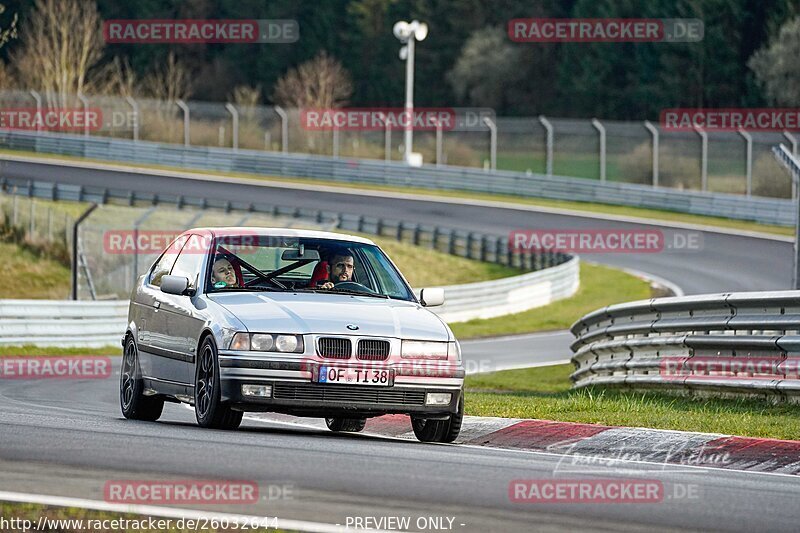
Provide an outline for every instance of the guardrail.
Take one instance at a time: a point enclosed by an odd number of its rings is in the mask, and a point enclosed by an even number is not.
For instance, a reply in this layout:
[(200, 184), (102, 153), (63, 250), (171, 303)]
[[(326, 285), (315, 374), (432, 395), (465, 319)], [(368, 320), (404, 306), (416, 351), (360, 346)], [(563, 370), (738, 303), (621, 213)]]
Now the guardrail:
[(444, 166), (426, 166), (415, 168), (400, 162), (268, 152), (252, 150), (186, 146), (142, 141), (40, 132), (4, 131), (0, 133), (0, 148), (76, 156), (109, 161), (164, 165), (185, 168), (321, 179), (337, 182), (388, 185), (439, 190), (457, 190), (630, 206), (746, 220), (769, 224), (788, 226), (794, 224), (796, 214), (791, 200), (672, 189), (635, 184), (596, 181), (589, 179), (505, 171), (487, 171), (466, 167)]
[[(50, 300), (0, 300), (0, 345), (25, 345), (79, 347), (100, 347), (118, 344), (125, 330), (128, 310), (128, 300), (81, 302)], [(537, 272), (491, 281), (444, 287), (447, 301), (444, 306), (430, 308), (443, 319), (449, 322), (496, 316), (540, 306), (573, 294), (579, 286), (579, 259), (574, 257), (564, 264)]]
[(666, 390), (722, 396), (756, 396), (797, 401), (800, 392), (800, 291), (780, 291), (713, 294), (685, 297), (661, 298), (609, 306), (586, 315), (570, 328), (576, 339), (572, 346), (575, 370), (571, 377), (576, 388), (589, 386), (620, 387), (649, 390)]
[(70, 347), (102, 347), (112, 345), (118, 346), (126, 325), (128, 309), (128, 301), (113, 301), (81, 302), (54, 300), (0, 300), (0, 345), (26, 345)]

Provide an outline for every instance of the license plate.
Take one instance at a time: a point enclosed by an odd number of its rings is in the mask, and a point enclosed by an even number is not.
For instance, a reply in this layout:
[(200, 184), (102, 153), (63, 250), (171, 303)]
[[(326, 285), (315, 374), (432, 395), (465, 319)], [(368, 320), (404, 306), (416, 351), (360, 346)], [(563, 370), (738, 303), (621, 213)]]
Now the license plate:
[(375, 369), (355, 368), (321, 365), (319, 369), (318, 383), (328, 383), (358, 385), (383, 386), (391, 386), (393, 379), (391, 371), (387, 369)]

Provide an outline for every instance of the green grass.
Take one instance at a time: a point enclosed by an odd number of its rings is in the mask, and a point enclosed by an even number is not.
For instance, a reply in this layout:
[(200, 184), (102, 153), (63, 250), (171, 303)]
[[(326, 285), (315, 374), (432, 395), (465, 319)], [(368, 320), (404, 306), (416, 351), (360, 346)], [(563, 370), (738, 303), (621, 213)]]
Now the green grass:
[(454, 285), (502, 278), (523, 274), (522, 270), (497, 264), (472, 260), (448, 254), (427, 248), (416, 246), (389, 238), (365, 235), (381, 247), (398, 267), (413, 288), (422, 288), (432, 286)]
[(421, 194), (430, 197), (454, 198), (506, 202), (514, 204), (546, 208), (555, 208), (601, 214), (659, 220), (660, 221), (702, 225), (727, 229), (790, 236), (794, 235), (794, 228), (716, 217), (680, 213), (664, 210), (650, 209), (594, 203), (533, 198), (499, 194), (437, 190), (400, 186), (338, 183), (331, 180), (273, 176), (236, 172), (226, 172), (142, 164), (132, 165), (113, 161), (22, 151), (0, 150), (0, 154), (19, 155), (49, 159), (58, 159), (93, 162), (138, 168), (144, 168), (192, 173), (273, 181), (289, 184), (312, 184), (340, 188), (344, 190), (353, 189)]
[(4, 283), (0, 285), (0, 299), (12, 299), (16, 298), (31, 299), (63, 299), (68, 297), (70, 289), (70, 269), (56, 261), (39, 257), (33, 253), (14, 244), (0, 242), (0, 257), (5, 257), (4, 268)]
[(570, 390), (569, 374), (573, 371), (572, 365), (560, 365), (549, 367), (504, 371), (466, 377), (467, 396), (465, 406), (467, 415), (545, 419), (571, 422), (717, 433), (766, 438), (800, 439), (800, 405), (772, 404), (765, 401), (741, 399), (696, 399), (663, 394), (591, 389)]
[(89, 355), (112, 356), (118, 356), (122, 354), (122, 349), (121, 345), (116, 345), (99, 348), (79, 348), (47, 347), (42, 347), (30, 345), (22, 346), (0, 346), (0, 357), (17, 356), (56, 356)]
[[(184, 528), (178, 528), (178, 519), (171, 519), (154, 517), (154, 525), (168, 526), (160, 529), (149, 529), (147, 515), (139, 515), (131, 513), (117, 513), (70, 507), (57, 507), (26, 503), (0, 502), (0, 516), (7, 520), (14, 518), (30, 521), (35, 529), (41, 516), (51, 521), (46, 531), (58, 531), (62, 533), (78, 533), (88, 531), (103, 531), (103, 528), (89, 528), (89, 524), (103, 524), (88, 521), (99, 521), (128, 520), (117, 525), (127, 525), (131, 527), (113, 529), (113, 531), (138, 532), (147, 532), (186, 533), (197, 531), (200, 526), (205, 525), (206, 529), (201, 529), (211, 533), (232, 530), (212, 528), (210, 520), (206, 525), (201, 521), (197, 527), (191, 528), (185, 527), (188, 523), (183, 521)], [(52, 520), (84, 520), (84, 528), (78, 528), (74, 522), (70, 525), (69, 523), (54, 524)], [(269, 527), (265, 528), (253, 527), (249, 531), (266, 531), (275, 532), (286, 531)], [(6, 530), (9, 531), (23, 531), (22, 527)], [(262, 524), (268, 526), (275, 523), (271, 520)], [(144, 527), (133, 527), (139, 525)]]
[(572, 297), (545, 306), (514, 314), (488, 319), (479, 319), (450, 324), (455, 336), (461, 340), (478, 337), (517, 334), (539, 331), (555, 330), (568, 328), (580, 317), (590, 312), (607, 305), (652, 297), (648, 282), (619, 270), (604, 266), (582, 263), (580, 267), (581, 284), (577, 293)]

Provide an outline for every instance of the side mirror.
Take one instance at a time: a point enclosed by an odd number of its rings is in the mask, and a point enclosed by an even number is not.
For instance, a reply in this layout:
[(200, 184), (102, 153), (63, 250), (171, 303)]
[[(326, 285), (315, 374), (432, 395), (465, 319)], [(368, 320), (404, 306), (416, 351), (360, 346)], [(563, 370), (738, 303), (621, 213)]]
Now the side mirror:
[(188, 278), (182, 276), (164, 275), (161, 280), (161, 291), (165, 293), (177, 295), (187, 295), (188, 293), (189, 282)]
[(445, 292), (443, 288), (425, 288), (420, 291), (420, 300), (423, 306), (427, 307), (443, 305), (445, 301)]

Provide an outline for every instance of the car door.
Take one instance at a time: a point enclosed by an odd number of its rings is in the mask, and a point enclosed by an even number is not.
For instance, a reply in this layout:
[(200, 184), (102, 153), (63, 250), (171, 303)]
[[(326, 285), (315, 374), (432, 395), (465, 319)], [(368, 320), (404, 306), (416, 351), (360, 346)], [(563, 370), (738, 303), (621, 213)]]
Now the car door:
[[(172, 378), (176, 382), (194, 385), (194, 364), (198, 340), (206, 319), (198, 305), (201, 301), (198, 293), (191, 296), (162, 293), (159, 298), (161, 302), (160, 310), (161, 316), (159, 323), (165, 325), (160, 340), (165, 355), (173, 358), (175, 362), (171, 364)], [(200, 285), (200, 277), (203, 265), (207, 257), (208, 248), (200, 235), (192, 234), (181, 251), (171, 271), (170, 275), (186, 277), (189, 281), (188, 288), (197, 291)]]
[(140, 362), (143, 375), (158, 381), (169, 380), (172, 374), (169, 361), (165, 361), (161, 353), (161, 341), (162, 331), (165, 326), (161, 323), (163, 314), (160, 310), (163, 294), (160, 289), (162, 277), (170, 273), (176, 261), (185, 241), (176, 239), (162, 254), (147, 274), (143, 282), (137, 289), (137, 340), (140, 356)]

